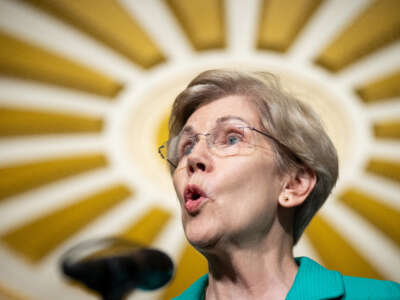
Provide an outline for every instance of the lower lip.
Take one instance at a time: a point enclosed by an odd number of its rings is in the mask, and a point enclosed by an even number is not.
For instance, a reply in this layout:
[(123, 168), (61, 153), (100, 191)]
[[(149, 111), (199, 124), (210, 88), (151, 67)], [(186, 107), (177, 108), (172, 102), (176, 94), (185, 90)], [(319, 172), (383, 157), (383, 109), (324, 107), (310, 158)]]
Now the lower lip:
[(204, 202), (205, 203), (207, 199), (208, 198), (202, 197), (199, 198), (195, 200), (189, 200), (185, 202), (185, 207), (187, 211), (191, 214), (198, 212), (201, 208)]

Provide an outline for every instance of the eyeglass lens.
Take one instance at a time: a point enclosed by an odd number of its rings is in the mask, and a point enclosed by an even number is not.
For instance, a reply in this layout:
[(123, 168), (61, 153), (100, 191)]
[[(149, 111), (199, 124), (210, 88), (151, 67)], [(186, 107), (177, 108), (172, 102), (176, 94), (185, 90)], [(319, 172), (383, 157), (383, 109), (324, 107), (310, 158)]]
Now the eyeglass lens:
[(193, 134), (186, 132), (182, 133), (178, 138), (177, 142), (175, 144), (175, 149), (171, 149), (170, 153), (176, 153), (170, 156), (169, 158), (173, 164), (178, 165), (180, 161), (191, 153), (199, 142), (203, 135), (206, 139), (207, 144), (210, 151), (219, 156), (227, 156), (248, 154), (254, 143), (254, 134), (248, 127), (241, 124), (229, 122), (219, 124), (208, 133), (202, 134)]

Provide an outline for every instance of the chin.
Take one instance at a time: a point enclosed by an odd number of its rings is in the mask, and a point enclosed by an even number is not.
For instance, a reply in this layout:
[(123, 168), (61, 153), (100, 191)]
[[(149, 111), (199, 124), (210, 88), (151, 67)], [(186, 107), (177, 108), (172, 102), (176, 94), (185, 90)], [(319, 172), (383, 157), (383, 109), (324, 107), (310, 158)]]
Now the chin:
[(219, 238), (217, 234), (212, 229), (208, 230), (203, 226), (196, 224), (192, 224), (195, 222), (189, 222), (189, 224), (185, 224), (184, 227), (185, 235), (190, 244), (197, 249), (208, 249), (213, 248), (218, 244)]
[(208, 241), (200, 240), (202, 241), (195, 240), (197, 241), (189, 240), (187, 241), (197, 250), (202, 253), (213, 252), (211, 251), (217, 248), (217, 242), (215, 241)]

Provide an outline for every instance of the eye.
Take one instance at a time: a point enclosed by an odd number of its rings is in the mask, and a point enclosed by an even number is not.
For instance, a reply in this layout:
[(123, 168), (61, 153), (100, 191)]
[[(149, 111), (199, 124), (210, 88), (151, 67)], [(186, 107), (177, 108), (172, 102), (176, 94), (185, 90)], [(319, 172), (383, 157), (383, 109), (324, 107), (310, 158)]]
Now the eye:
[(234, 145), (242, 141), (242, 136), (240, 134), (236, 133), (231, 133), (227, 135), (226, 140), (226, 144), (229, 145)]
[(193, 148), (193, 143), (190, 143), (186, 144), (183, 148), (183, 155), (187, 155), (190, 154)]
[(179, 156), (181, 158), (184, 156), (188, 155), (192, 152), (195, 142), (194, 144), (193, 140), (189, 139), (190, 140), (186, 140), (180, 147)]

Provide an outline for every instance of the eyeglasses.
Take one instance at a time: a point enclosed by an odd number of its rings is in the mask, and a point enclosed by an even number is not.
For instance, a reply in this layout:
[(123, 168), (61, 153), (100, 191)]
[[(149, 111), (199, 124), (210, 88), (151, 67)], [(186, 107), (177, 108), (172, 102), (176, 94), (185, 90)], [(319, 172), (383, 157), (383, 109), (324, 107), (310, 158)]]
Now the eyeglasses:
[(240, 155), (248, 155), (252, 153), (257, 145), (257, 139), (254, 133), (258, 133), (271, 139), (285, 149), (290, 151), (288, 152), (294, 156), (294, 153), (274, 137), (253, 127), (230, 122), (225, 122), (219, 124), (208, 133), (202, 133), (192, 134), (191, 130), (185, 131), (185, 130), (171, 140), (166, 142), (157, 149), (161, 157), (169, 162), (173, 168), (177, 168), (193, 150), (196, 145), (200, 140), (201, 135), (205, 137), (207, 142), (208, 148), (214, 155), (221, 157)]

